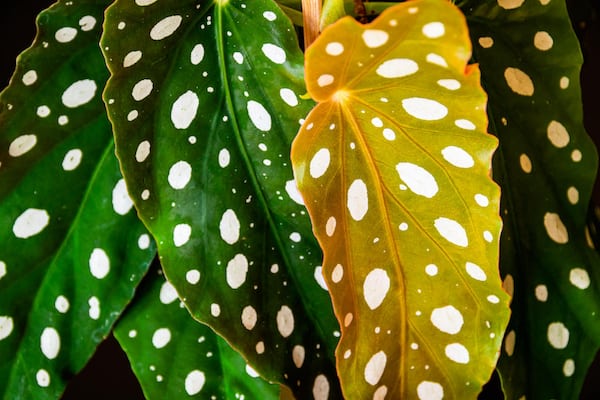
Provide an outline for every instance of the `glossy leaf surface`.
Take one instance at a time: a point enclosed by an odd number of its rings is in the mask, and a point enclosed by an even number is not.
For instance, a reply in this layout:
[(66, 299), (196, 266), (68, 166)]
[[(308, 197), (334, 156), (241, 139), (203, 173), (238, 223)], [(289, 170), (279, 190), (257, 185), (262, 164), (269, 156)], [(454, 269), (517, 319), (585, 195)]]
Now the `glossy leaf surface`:
[(0, 96), (0, 358), (0, 397), (4, 399), (56, 399), (62, 394), (67, 380), (84, 366), (128, 302), (155, 254), (155, 249), (144, 227), (137, 219), (120, 174), (112, 140), (111, 130), (100, 94), (108, 75), (98, 44), (104, 10), (109, 1), (63, 1), (40, 14), (38, 21), (38, 35), (32, 47), (19, 57), (16, 71), (9, 86)]
[(102, 44), (112, 75), (105, 96), (116, 136), (117, 153), (139, 214), (157, 240), (161, 261), (166, 274), (194, 316), (222, 334), (267, 379), (288, 384), (299, 398), (338, 398), (339, 388), (334, 367), (333, 355), (339, 331), (320, 273), (321, 254), (295, 186), (289, 158), (291, 140), (312, 104), (298, 97), (304, 92), (302, 57), (291, 23), (272, 1), (232, 2), (195, 1), (143, 2), (118, 1), (109, 10)]
[(495, 2), (465, 1), (461, 6), (467, 15), (475, 48), (475, 57), (481, 66), (483, 84), (489, 95), (492, 130), (500, 139), (500, 149), (494, 165), (494, 177), (502, 186), (504, 197), (502, 208), (506, 227), (502, 241), (501, 267), (506, 289), (514, 293), (513, 316), (506, 335), (499, 367), (508, 399), (531, 398), (577, 398), (588, 367), (600, 344), (600, 300), (598, 282), (600, 275), (598, 254), (587, 245), (585, 228), (587, 208), (597, 164), (597, 156), (593, 145), (583, 129), (579, 75), (582, 60), (576, 37), (572, 30), (564, 1), (499, 1)]
[(132, 368), (140, 382), (147, 399), (173, 399), (188, 398), (211, 399), (250, 399), (279, 400), (279, 386), (264, 382), (235, 350), (209, 328), (193, 319), (179, 299), (175, 288), (165, 280), (158, 264), (138, 289), (134, 303), (127, 310), (116, 326), (114, 334), (129, 357)]
[(346, 398), (474, 398), (493, 371), (508, 315), (508, 297), (502, 289), (498, 271), (499, 191), (489, 176), (492, 154), (498, 142), (487, 133), (486, 97), (480, 85), (477, 66), (467, 66), (471, 49), (464, 18), (458, 9), (444, 1), (426, 0), (410, 2), (390, 8), (369, 25), (359, 25), (351, 18), (344, 18), (325, 30), (306, 55), (306, 76), (309, 95), (320, 102), (307, 118), (293, 146), (292, 157), (297, 180), (313, 222), (314, 229), (325, 254), (323, 269), (343, 331), (336, 355), (343, 389)]

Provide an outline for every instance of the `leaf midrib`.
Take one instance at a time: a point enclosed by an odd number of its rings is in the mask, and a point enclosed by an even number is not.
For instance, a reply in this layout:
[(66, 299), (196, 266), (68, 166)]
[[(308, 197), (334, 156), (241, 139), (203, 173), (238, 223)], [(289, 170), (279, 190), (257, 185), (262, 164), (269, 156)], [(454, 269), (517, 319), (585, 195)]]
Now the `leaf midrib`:
[[(230, 117), (238, 149), (250, 178), (251, 183), (256, 193), (258, 201), (263, 212), (280, 254), (288, 270), (293, 264), (287, 252), (280, 232), (277, 228), (277, 224), (271, 211), (259, 181), (257, 175), (242, 137), (233, 101), (232, 90), (229, 83), (228, 76), (228, 67), (225, 56), (223, 28), (223, 8), (215, 3), (215, 27), (217, 44), (219, 68), (225, 94), (225, 101), (228, 113)], [(301, 298), (304, 310), (307, 315), (311, 316), (314, 326), (319, 330), (320, 338), (325, 338), (327, 333), (323, 331), (320, 321), (311, 311), (313, 308), (305, 306), (311, 302), (307, 295), (301, 290), (297, 290), (298, 296)], [(290, 273), (289, 276), (294, 282), (296, 287), (302, 287), (296, 281), (294, 274)], [(236, 31), (236, 24), (232, 24), (231, 30)], [(324, 340), (323, 345), (327, 346), (328, 341)], [(332, 353), (332, 349), (328, 349), (328, 354)]]

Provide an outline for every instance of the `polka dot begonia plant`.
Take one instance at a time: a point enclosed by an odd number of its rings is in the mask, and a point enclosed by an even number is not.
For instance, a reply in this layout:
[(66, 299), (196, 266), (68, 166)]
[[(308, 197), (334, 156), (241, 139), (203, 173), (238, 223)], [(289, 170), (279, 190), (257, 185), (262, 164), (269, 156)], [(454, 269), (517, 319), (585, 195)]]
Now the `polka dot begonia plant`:
[(582, 60), (563, 0), (413, 0), (402, 2), (323, 1), (295, 0), (61, 0), (38, 16), (38, 37), (20, 57), (9, 85), (0, 95), (0, 399), (60, 399), (70, 378), (84, 367), (100, 342), (112, 332), (124, 350), (147, 399), (410, 399), (475, 399), (497, 367), (506, 399), (547, 398), (576, 399), (600, 341), (598, 277), (600, 261), (587, 225), (587, 210), (597, 166), (597, 152), (582, 127), (579, 73)]

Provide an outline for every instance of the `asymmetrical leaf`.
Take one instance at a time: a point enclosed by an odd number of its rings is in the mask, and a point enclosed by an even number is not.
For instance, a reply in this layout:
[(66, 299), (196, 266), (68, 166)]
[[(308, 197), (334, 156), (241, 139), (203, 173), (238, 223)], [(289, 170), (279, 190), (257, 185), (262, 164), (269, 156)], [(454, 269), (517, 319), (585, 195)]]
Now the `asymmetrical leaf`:
[(132, 297), (134, 289), (147, 269), (155, 253), (150, 237), (137, 219), (120, 174), (113, 146), (110, 126), (100, 94), (108, 75), (98, 44), (106, 1), (80, 1), (59, 2), (38, 17), (38, 35), (32, 47), (19, 57), (16, 71), (9, 86), (0, 97), (0, 399), (57, 399), (63, 391), (67, 380), (82, 368)]
[(133, 304), (126, 311), (116, 326), (114, 334), (129, 357), (133, 369), (141, 384), (147, 399), (178, 399), (182, 398), (217, 399), (244, 399), (279, 400), (279, 386), (264, 382), (238, 353), (208, 327), (194, 320), (179, 299), (175, 288), (165, 280), (157, 262), (157, 267), (140, 286)]
[(506, 227), (502, 240), (501, 267), (506, 289), (514, 294), (512, 319), (509, 325), (499, 366), (504, 388), (509, 399), (530, 398), (576, 399), (589, 366), (600, 344), (600, 261), (598, 255), (587, 243), (586, 214), (597, 165), (596, 150), (583, 128), (579, 75), (582, 59), (564, 2), (559, 0), (521, 1), (498, 0), (493, 2), (467, 1), (462, 6), (469, 21), (477, 61), (481, 63), (482, 81), (490, 97), (489, 114), (493, 124), (491, 130), (499, 137), (500, 149), (494, 163), (494, 176), (504, 192), (502, 208)]
[(308, 116), (293, 146), (292, 157), (296, 178), (310, 214), (317, 237), (325, 253), (323, 271), (343, 333), (335, 355), (345, 397), (353, 399), (414, 398), (424, 399), (475, 398), (494, 368), (508, 316), (508, 297), (502, 289), (498, 271), (499, 191), (489, 176), (492, 154), (498, 142), (487, 133), (486, 96), (479, 84), (478, 66), (467, 66), (471, 49), (465, 22), (461, 12), (445, 0), (411, 1), (388, 9), (370, 25), (361, 25), (346, 17), (325, 30), (306, 54), (306, 77), (309, 94), (320, 103)]
[(312, 104), (298, 97), (304, 92), (302, 57), (292, 25), (272, 0), (246, 2), (233, 0), (225, 2), (203, 1), (140, 2), (118, 1), (108, 10), (102, 46), (112, 74), (105, 96), (116, 136), (117, 151), (129, 189), (141, 217), (157, 240), (164, 272), (194, 316), (224, 336), (265, 378), (291, 386), (298, 398), (336, 398), (341, 396), (333, 359), (339, 329), (320, 273), (322, 257), (294, 182), (289, 157), (291, 140)]

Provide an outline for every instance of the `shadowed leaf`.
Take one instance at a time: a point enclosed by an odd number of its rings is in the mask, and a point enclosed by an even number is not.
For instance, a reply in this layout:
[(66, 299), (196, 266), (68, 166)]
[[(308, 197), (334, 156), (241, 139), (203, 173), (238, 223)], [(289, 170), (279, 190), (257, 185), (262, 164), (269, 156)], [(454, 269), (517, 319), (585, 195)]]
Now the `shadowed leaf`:
[(506, 228), (502, 238), (501, 268), (506, 289), (514, 295), (512, 306), (513, 314), (505, 339), (499, 368), (507, 398), (577, 398), (588, 368), (600, 344), (599, 303), (598, 279), (600, 274), (598, 254), (586, 243), (586, 214), (597, 164), (595, 148), (583, 129), (579, 75), (581, 60), (577, 39), (572, 30), (564, 1), (499, 1), (490, 2), (466, 1), (462, 5), (468, 18), (477, 61), (481, 63), (482, 81), (490, 97), (489, 113), (493, 131), (500, 139), (500, 148), (494, 164), (494, 177), (501, 185), (504, 193), (502, 208)]

